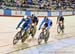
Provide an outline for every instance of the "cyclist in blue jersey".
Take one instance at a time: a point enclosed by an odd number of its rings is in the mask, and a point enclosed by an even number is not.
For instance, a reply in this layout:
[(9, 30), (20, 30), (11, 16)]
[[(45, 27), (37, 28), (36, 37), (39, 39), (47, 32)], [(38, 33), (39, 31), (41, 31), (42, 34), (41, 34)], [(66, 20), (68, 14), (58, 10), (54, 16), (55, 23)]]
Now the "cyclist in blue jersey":
[(44, 40), (46, 44), (48, 40), (50, 35), (49, 29), (51, 28), (52, 24), (52, 20), (50, 19), (46, 16), (45, 16), (39, 27), (39, 31), (41, 28), (41, 26), (42, 28), (43, 26), (42, 31), (39, 36), (38, 39), (38, 44), (40, 44), (43, 39), (44, 39)]
[(43, 27), (47, 29), (48, 31), (52, 25), (52, 20), (50, 19), (46, 16), (45, 16), (42, 22), (39, 27), (39, 31), (40, 30), (43, 24), (45, 25)]
[(28, 38), (31, 26), (32, 22), (32, 19), (30, 17), (26, 16), (24, 16), (21, 20), (16, 28), (17, 30), (22, 24), (21, 32), (23, 33), (22, 38), (22, 43)]
[[(13, 44), (17, 44), (15, 43), (19, 42), (17, 41), (21, 39), (22, 44), (29, 36), (29, 33), (32, 22), (32, 19), (30, 17), (26, 16), (24, 16), (21, 20), (16, 28), (16, 29), (21, 28), (16, 34), (13, 40)], [(22, 28), (21, 26), (22, 24)]]
[(29, 28), (32, 23), (32, 19), (30, 17), (24, 16), (21, 20), (16, 28), (16, 29), (20, 27), (21, 23), (22, 25), (23, 23), (22, 28), (25, 32), (28, 28)]

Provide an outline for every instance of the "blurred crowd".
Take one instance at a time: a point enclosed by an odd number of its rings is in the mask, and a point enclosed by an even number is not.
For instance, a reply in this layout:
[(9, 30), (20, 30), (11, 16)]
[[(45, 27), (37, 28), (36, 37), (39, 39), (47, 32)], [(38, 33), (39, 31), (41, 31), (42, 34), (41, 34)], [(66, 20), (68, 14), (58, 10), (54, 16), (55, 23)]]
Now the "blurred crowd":
[(42, 10), (40, 9), (49, 10), (53, 10), (64, 9), (62, 10), (71, 9), (75, 9), (75, 0), (0, 0), (0, 8), (6, 9), (6, 8), (10, 9), (14, 9), (27, 10), (38, 10), (36, 9)]

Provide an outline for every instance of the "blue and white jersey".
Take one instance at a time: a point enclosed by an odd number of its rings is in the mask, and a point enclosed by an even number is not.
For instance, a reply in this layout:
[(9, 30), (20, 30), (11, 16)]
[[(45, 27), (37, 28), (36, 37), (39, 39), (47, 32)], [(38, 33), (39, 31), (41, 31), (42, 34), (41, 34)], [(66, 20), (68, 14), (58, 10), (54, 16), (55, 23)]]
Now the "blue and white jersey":
[(53, 20), (48, 19), (44, 19), (41, 23), (39, 27), (39, 29), (41, 29), (42, 25), (46, 23), (48, 23), (47, 29), (50, 29), (52, 21)]
[(22, 26), (25, 31), (27, 30), (32, 23), (32, 19), (30, 18), (25, 18), (27, 19), (22, 18), (17, 27), (18, 29), (23, 22), (23, 25)]

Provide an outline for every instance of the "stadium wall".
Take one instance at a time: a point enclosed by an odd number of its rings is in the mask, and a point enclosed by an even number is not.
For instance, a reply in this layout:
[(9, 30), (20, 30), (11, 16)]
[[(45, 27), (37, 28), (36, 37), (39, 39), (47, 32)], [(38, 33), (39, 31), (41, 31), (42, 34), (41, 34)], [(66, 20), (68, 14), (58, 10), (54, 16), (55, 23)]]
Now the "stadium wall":
[(32, 16), (30, 15), (35, 14), (37, 16), (58, 16), (59, 14), (62, 15), (60, 14), (65, 15), (75, 15), (75, 11), (74, 10), (68, 11), (63, 11), (63, 12), (59, 10), (57, 11), (48, 11), (44, 12), (40, 11), (41, 12), (33, 11), (21, 11), (17, 10), (5, 9), (0, 9), (0, 16), (25, 16), (23, 15)]

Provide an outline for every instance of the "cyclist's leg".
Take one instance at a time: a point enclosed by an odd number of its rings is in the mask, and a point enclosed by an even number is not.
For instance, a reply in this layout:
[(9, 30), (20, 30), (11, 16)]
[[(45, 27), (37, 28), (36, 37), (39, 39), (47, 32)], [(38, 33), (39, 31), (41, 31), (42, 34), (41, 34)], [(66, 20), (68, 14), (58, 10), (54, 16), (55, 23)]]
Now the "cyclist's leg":
[(45, 23), (42, 30), (44, 33), (44, 29), (45, 31), (48, 25), (48, 23)]
[(64, 33), (64, 24), (62, 22), (62, 33)]
[(22, 43), (27, 39), (29, 35), (28, 36), (29, 32), (28, 30), (29, 26), (28, 25), (25, 29), (24, 27), (24, 31), (25, 31), (22, 38)]
[(63, 24), (59, 23), (60, 31), (62, 29), (62, 25)]
[(46, 28), (48, 27), (48, 23), (45, 23), (44, 28), (44, 40), (46, 44), (47, 42), (47, 38), (48, 34)]
[(64, 33), (64, 19), (63, 17), (62, 24), (62, 33)]
[(59, 20), (57, 27), (57, 32), (59, 35), (60, 31), (60, 22)]
[(45, 38), (45, 42), (46, 44), (49, 38), (50, 33), (49, 30), (46, 30)]
[(64, 30), (64, 19), (62, 22), (62, 27)]
[(26, 28), (24, 29), (25, 33), (26, 31), (28, 35), (29, 34), (30, 28), (30, 26), (26, 26)]
[(63, 23), (59, 22), (59, 34), (62, 30), (62, 24)]
[(34, 25), (34, 27), (32, 29), (32, 35), (31, 35), (34, 39), (34, 36), (36, 32), (36, 25)]

